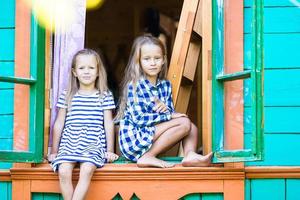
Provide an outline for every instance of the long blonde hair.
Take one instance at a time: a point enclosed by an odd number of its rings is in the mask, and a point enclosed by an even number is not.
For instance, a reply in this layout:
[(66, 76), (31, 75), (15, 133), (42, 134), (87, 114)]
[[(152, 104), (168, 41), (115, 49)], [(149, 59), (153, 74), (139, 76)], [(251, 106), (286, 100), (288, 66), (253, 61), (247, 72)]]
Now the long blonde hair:
[(166, 50), (164, 44), (158, 39), (148, 34), (146, 35), (140, 36), (135, 39), (130, 53), (129, 61), (126, 67), (125, 72), (125, 76), (122, 82), (121, 92), (121, 96), (119, 102), (119, 107), (117, 115), (114, 120), (119, 120), (123, 118), (126, 106), (127, 99), (127, 95), (128, 83), (132, 83), (135, 88), (136, 84), (140, 78), (144, 76), (144, 73), (140, 63), (141, 55), (141, 49), (143, 45), (148, 44), (155, 45), (161, 48), (164, 60), (164, 63), (160, 72), (158, 75), (158, 79), (162, 80), (166, 79), (167, 73), (167, 59)]
[(95, 81), (95, 86), (99, 92), (101, 94), (98, 96), (102, 97), (103, 94), (108, 90), (107, 81), (107, 76), (103, 62), (99, 54), (95, 51), (91, 49), (82, 49), (77, 52), (73, 57), (71, 65), (72, 69), (70, 70), (70, 74), (67, 92), (66, 93), (66, 102), (69, 110), (71, 107), (71, 102), (73, 97), (79, 89), (80, 84), (78, 78), (73, 75), (72, 70), (75, 69), (78, 56), (85, 55), (92, 55), (95, 57), (97, 65), (98, 72), (98, 76)]

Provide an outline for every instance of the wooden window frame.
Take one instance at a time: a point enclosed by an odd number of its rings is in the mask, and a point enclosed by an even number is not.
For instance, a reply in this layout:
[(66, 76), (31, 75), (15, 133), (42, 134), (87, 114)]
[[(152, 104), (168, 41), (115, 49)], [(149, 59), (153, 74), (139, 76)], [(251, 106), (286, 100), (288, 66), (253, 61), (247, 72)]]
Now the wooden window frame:
[[(15, 105), (14, 119), (20, 116), (19, 120), (25, 120), (25, 125), (28, 129), (28, 133), (21, 139), (26, 141), (20, 147), (16, 147), (16, 143), (21, 135), (16, 134), (17, 130), (14, 130), (14, 150), (0, 150), (0, 155), (1, 161), (10, 162), (33, 162), (35, 163), (43, 161), (44, 119), (44, 93), (45, 77), (44, 73), (45, 61), (45, 30), (37, 24), (37, 20), (31, 13), (27, 6), (20, 2), (16, 2), (16, 18), (15, 49), (15, 69), (17, 68), (26, 67), (26, 76), (14, 73), (17, 75), (15, 76), (0, 76), (0, 82), (16, 83), (19, 85), (24, 85), (29, 86), (29, 92), (28, 94), (29, 100), (29, 105)], [(18, 108), (24, 107), (28, 106), (26, 113), (29, 113), (29, 119), (24, 119), (24, 116), (18, 115)], [(23, 93), (19, 89), (18, 94)], [(23, 78), (25, 77), (31, 77), (29, 78)], [(25, 90), (24, 93), (28, 93)]]
[[(250, 70), (244, 70), (234, 73), (228, 74), (224, 74), (224, 56), (225, 52), (224, 41), (224, 0), (222, 1), (213, 0), (212, 9), (213, 9), (212, 26), (212, 88), (212, 148), (215, 153), (213, 162), (231, 162), (248, 161), (261, 160), (263, 157), (263, 44), (263, 4), (262, 0), (253, 1), (252, 35), (253, 35), (251, 54), (252, 60), (252, 66)], [(252, 109), (251, 113), (252, 117), (252, 148), (247, 150), (243, 149), (233, 150), (224, 150), (224, 114), (225, 116), (224, 107), (224, 83), (228, 81), (240, 80), (244, 80), (247, 78), (251, 79), (251, 84), (252, 92), (251, 96), (252, 102)], [(238, 142), (243, 144), (243, 138)], [(231, 137), (228, 139), (235, 139)]]

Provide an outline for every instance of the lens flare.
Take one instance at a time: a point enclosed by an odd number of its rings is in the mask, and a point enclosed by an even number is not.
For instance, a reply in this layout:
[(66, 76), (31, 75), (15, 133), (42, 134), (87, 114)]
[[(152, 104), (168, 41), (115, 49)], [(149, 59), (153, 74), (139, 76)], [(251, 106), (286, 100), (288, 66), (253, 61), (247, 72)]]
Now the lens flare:
[(104, 2), (104, 0), (86, 0), (86, 8), (89, 9), (96, 9), (100, 7), (101, 7)]
[(59, 30), (59, 32), (66, 32), (70, 30), (72, 24), (76, 23), (77, 18), (85, 11), (78, 9), (78, 4), (82, 5), (81, 8), (86, 3), (86, 9), (97, 9), (103, 4), (104, 0), (86, 0), (85, 3), (84, 0), (78, 1), (80, 0), (24, 0), (28, 6), (32, 9), (34, 15), (37, 19), (38, 23), (45, 28), (53, 32), (56, 30)]

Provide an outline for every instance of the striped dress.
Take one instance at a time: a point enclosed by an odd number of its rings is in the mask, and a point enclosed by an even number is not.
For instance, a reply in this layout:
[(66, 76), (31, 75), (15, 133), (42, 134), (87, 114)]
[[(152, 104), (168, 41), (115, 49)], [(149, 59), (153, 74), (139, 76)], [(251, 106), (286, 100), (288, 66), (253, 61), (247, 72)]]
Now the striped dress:
[[(172, 100), (172, 92), (171, 83), (167, 80), (158, 80), (156, 85), (152, 85), (148, 79), (144, 78), (140, 78), (135, 87), (131, 82), (128, 86), (127, 99), (127, 103), (126, 108), (124, 114), (124, 118), (120, 120), (119, 141), (120, 149), (123, 155), (128, 159), (133, 161), (137, 161), (145, 152), (147, 152), (152, 145), (155, 131), (155, 125), (163, 122), (171, 120), (171, 115), (174, 111), (174, 108)], [(158, 99), (164, 103), (169, 109), (165, 112), (158, 112), (153, 109), (155, 105), (155, 99)]]
[[(100, 99), (98, 91), (90, 95), (83, 95), (76, 93), (73, 98), (71, 104), (71, 109), (67, 111), (66, 119), (59, 146), (58, 155), (52, 163), (52, 167), (55, 172), (58, 168), (59, 164), (66, 162), (89, 162), (99, 167), (103, 166), (105, 162), (106, 142), (106, 138), (104, 126), (104, 110), (115, 108), (114, 100), (111, 92), (105, 92)], [(64, 91), (59, 98), (57, 105), (58, 108), (67, 109), (66, 101), (65, 100), (66, 91)]]

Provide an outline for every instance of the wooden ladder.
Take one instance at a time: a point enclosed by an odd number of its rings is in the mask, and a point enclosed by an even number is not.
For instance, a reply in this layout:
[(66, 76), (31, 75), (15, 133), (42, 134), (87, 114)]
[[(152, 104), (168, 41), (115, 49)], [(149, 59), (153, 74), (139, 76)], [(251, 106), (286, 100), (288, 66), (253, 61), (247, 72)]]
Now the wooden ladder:
[[(168, 80), (170, 80), (172, 84), (173, 101), (175, 108), (176, 112), (183, 113), (187, 113), (190, 98), (196, 73), (197, 67), (201, 65), (201, 53), (202, 41), (201, 37), (202, 21), (200, 0), (184, 0), (183, 6), (181, 14), (177, 32), (175, 40), (172, 54), (168, 74)], [(168, 151), (167, 155), (177, 155), (178, 146)]]

